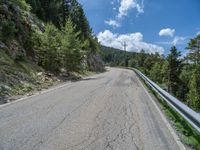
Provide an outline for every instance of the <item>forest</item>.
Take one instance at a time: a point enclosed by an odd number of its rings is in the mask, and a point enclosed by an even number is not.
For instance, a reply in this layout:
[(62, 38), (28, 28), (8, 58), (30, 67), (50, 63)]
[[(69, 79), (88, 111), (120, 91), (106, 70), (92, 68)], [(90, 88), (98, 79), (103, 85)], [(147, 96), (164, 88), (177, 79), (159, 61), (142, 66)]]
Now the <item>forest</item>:
[(107, 65), (114, 66), (120, 66), (133, 67), (138, 69), (163, 88), (189, 106), (195, 110), (200, 112), (200, 41), (200, 34), (188, 41), (187, 50), (187, 55), (183, 57), (178, 49), (174, 46), (172, 46), (170, 52), (167, 56), (159, 55), (158, 53), (152, 54), (148, 54), (142, 49), (140, 53), (132, 52), (126, 52), (108, 47), (102, 46), (103, 54), (103, 59)]
[[(102, 71), (102, 66), (96, 68), (92, 65), (94, 64), (93, 60), (98, 61), (96, 58), (99, 52), (99, 44), (96, 38), (91, 34), (93, 34), (82, 7), (76, 0), (6, 0), (2, 0), (1, 3), (1, 13), (0, 17), (1, 21), (0, 28), (1, 29), (0, 36), (0, 41), (4, 43), (10, 50), (13, 44), (17, 45), (19, 50), (14, 57), (7, 51), (5, 52), (12, 56), (14, 60), (19, 61), (26, 59), (30, 59), (34, 61), (40, 66), (46, 70), (54, 72), (59, 72), (60, 67), (64, 67), (68, 72), (73, 71), (79, 71), (87, 69), (89, 70)], [(100, 65), (102, 65), (100, 61)]]

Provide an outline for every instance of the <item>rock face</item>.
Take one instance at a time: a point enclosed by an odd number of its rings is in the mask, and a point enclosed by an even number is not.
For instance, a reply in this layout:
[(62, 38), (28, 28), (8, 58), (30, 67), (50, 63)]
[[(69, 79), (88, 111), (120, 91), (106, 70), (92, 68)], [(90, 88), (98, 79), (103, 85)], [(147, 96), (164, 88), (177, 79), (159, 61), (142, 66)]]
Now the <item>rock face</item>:
[(44, 31), (44, 24), (29, 12), (20, 8), (19, 6), (12, 2), (8, 0), (3, 0), (5, 1), (0, 1), (0, 49), (2, 49), (7, 52), (6, 53), (11, 55), (14, 59), (18, 59), (18, 57), (24, 57), (33, 60), (35, 59), (35, 53), (33, 49), (29, 47), (31, 39), (30, 38), (30, 34), (34, 31)]
[(91, 54), (88, 58), (87, 62), (90, 70), (96, 72), (101, 72), (105, 71), (104, 63), (103, 62), (100, 56), (98, 55)]

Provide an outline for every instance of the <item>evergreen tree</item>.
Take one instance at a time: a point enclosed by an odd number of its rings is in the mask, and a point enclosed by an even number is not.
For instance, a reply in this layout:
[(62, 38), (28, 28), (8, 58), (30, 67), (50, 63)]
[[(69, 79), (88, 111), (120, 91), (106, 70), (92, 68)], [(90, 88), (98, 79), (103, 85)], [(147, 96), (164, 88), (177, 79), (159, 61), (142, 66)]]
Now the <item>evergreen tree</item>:
[(180, 80), (179, 77), (181, 71), (182, 63), (179, 58), (180, 56), (180, 51), (179, 53), (174, 45), (171, 49), (170, 53), (167, 58), (168, 64), (166, 75), (168, 88), (169, 92), (170, 92), (177, 96), (178, 94)]
[(145, 52), (146, 51), (142, 50), (141, 51), (138, 55), (138, 66), (139, 68), (143, 68), (144, 67), (144, 63), (146, 56)]
[(79, 32), (75, 32), (75, 27), (73, 23), (70, 18), (69, 18), (62, 30), (63, 34), (62, 44), (62, 48), (61, 48), (64, 55), (64, 67), (65, 67), (67, 71), (77, 71), (81, 69), (81, 63), (83, 58), (83, 54), (81, 48), (81, 44), (78, 38), (77, 38), (80, 33)]
[(39, 61), (38, 59), (38, 64), (47, 70), (51, 71), (56, 72), (58, 71), (61, 63), (61, 61), (59, 57), (60, 48), (61, 42), (60, 42), (62, 37), (60, 35), (60, 31), (52, 24), (47, 24), (45, 31), (45, 32), (40, 35), (38, 41), (40, 41), (36, 44), (38, 44), (36, 48)]
[(37, 15), (40, 19), (44, 19), (44, 10), (42, 9), (41, 2), (40, 0), (26, 0), (26, 2), (30, 4), (32, 8), (31, 11), (36, 14), (37, 14)]
[(199, 64), (193, 72), (191, 79), (189, 83), (189, 87), (188, 100), (188, 104), (194, 108), (199, 111), (200, 109), (200, 66)]
[(153, 65), (153, 66), (150, 71), (150, 76), (153, 81), (158, 83), (162, 83), (163, 76), (161, 71), (162, 67), (162, 64), (161, 64), (157, 62)]
[(189, 60), (190, 61), (196, 64), (200, 64), (200, 35), (199, 35), (193, 39), (191, 39), (189, 43), (188, 44), (187, 50), (188, 49), (189, 49), (189, 53), (187, 57)]

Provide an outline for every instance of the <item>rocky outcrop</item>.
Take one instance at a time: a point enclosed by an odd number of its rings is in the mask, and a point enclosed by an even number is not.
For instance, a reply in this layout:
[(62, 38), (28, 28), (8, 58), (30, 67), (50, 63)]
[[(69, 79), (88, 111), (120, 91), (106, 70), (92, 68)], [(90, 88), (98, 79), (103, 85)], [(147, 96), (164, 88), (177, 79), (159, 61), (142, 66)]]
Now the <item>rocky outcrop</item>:
[[(18, 5), (8, 0), (4, 0), (3, 2), (0, 2), (0, 43), (1, 47), (0, 48), (6, 50), (4, 51), (8, 51), (5, 53), (11, 54), (12, 57), (17, 59), (20, 57), (25, 57), (30, 59), (33, 60), (35, 59), (35, 54), (34, 49), (33, 49), (29, 47), (31, 39), (30, 40), (30, 35), (35, 31), (39, 31), (43, 32), (44, 30), (44, 24), (38, 19), (30, 13), (30, 12), (20, 8)], [(3, 48), (2, 45), (6, 45)], [(4, 48), (7, 47), (6, 49)]]
[(104, 62), (103, 62), (101, 57), (100, 56), (95, 54), (91, 54), (91, 56), (90, 54), (87, 60), (88, 65), (90, 70), (96, 72), (101, 72), (105, 71)]

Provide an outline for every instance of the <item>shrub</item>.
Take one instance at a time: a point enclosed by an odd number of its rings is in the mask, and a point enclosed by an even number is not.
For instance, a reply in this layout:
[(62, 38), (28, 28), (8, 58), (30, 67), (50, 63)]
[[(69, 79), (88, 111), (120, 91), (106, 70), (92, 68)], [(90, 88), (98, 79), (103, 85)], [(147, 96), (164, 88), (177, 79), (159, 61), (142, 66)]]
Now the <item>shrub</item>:
[(14, 38), (15, 34), (16, 32), (17, 34), (17, 30), (14, 22), (9, 20), (5, 20), (0, 23), (1, 30), (0, 34), (1, 32), (1, 40), (6, 41), (12, 39), (10, 38)]
[(31, 10), (31, 6), (28, 4), (27, 4), (25, 0), (10, 0), (11, 2), (17, 5), (22, 9), (26, 11), (30, 11)]

